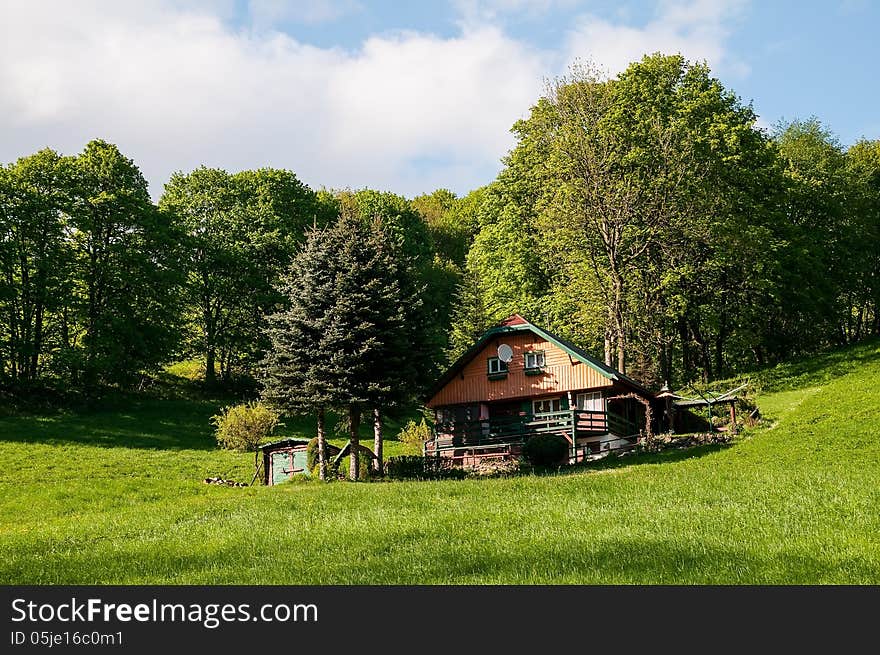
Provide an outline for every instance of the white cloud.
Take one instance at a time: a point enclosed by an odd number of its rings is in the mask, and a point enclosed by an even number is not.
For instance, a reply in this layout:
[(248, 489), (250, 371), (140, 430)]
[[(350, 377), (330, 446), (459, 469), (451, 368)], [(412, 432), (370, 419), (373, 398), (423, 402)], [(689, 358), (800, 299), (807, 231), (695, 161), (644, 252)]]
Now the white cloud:
[(660, 52), (667, 54), (680, 53), (692, 61), (707, 61), (714, 70), (723, 70), (737, 77), (748, 75), (748, 67), (744, 62), (730, 57), (726, 45), (731, 23), (740, 15), (745, 5), (744, 0), (695, 0), (677, 1), (667, 0), (660, 3), (655, 17), (643, 26), (633, 26), (620, 21), (614, 22), (589, 14), (581, 16), (569, 33), (566, 46), (569, 59), (580, 58), (590, 59), (613, 75), (625, 69), (629, 63), (640, 59), (645, 54)]
[(708, 10), (700, 20), (679, 13), (676, 4), (664, 9), (659, 19), (640, 30), (587, 17), (580, 22), (563, 50), (539, 50), (512, 38), (490, 22), (470, 22), (453, 38), (410, 32), (371, 37), (354, 50), (313, 47), (264, 26), (283, 17), (264, 8), (264, 21), (234, 28), (235, 3), (230, 0), (212, 1), (152, 0), (136, 3), (84, 0), (77, 2), (0, 2), (0, 161), (8, 161), (47, 145), (66, 153), (78, 152), (89, 139), (99, 137), (114, 142), (141, 166), (156, 198), (173, 170), (189, 170), (201, 164), (237, 170), (262, 166), (289, 167), (311, 186), (384, 188), (411, 195), (443, 186), (463, 192), (492, 179), (512, 141), (508, 128), (534, 104), (545, 76), (561, 71), (568, 56), (593, 54), (600, 63), (619, 65), (652, 50), (694, 46), (693, 51), (711, 60), (724, 59), (722, 15)]
[[(77, 152), (89, 138), (102, 137), (115, 142), (142, 167), (156, 197), (173, 169), (188, 170), (202, 163), (236, 169), (268, 165), (290, 168), (313, 186), (375, 186), (412, 194), (447, 185), (462, 191), (491, 179), (511, 141), (508, 128), (535, 101), (546, 66), (541, 55), (507, 37), (499, 30), (488, 26), (448, 40), (412, 32), (368, 39), (357, 52), (311, 47), (278, 32), (235, 30), (209, 12), (155, 0), (148, 4), (111, 3), (7, 4), (0, 10), (0, 23), (7, 25), (0, 47), (0, 158), (7, 161), (48, 144), (65, 152)], [(424, 180), (412, 176), (410, 162), (426, 157), (440, 163), (424, 169)]]

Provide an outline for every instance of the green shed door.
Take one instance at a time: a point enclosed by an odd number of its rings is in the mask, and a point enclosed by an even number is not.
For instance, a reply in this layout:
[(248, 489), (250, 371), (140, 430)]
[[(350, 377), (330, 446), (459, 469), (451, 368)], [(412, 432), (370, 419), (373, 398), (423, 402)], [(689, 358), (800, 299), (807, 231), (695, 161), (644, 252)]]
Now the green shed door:
[(309, 475), (310, 473), (307, 468), (307, 450), (298, 450), (293, 452), (294, 460), (294, 472)]
[(292, 471), (290, 459), (290, 454), (287, 452), (277, 452), (271, 454), (272, 470), (272, 484), (277, 484), (286, 480), (292, 476)]

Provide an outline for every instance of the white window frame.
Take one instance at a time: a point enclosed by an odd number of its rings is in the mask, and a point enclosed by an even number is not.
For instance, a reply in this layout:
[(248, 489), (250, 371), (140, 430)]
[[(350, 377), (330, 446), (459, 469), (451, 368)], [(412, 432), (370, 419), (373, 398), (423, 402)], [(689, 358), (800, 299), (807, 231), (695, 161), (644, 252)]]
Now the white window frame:
[[(487, 367), (488, 375), (499, 375), (508, 373), (508, 367), (507, 363), (502, 361), (499, 357), (489, 357)], [(495, 366), (495, 370), (493, 370), (493, 363)]]
[[(557, 412), (561, 411), (562, 399), (560, 398), (545, 398), (543, 399), (539, 399), (533, 400), (533, 415), (542, 413)], [(539, 405), (544, 403), (550, 403), (551, 410), (539, 410)], [(557, 409), (552, 407), (554, 403), (558, 405)]]
[(605, 399), (602, 392), (586, 392), (576, 394), (575, 403), (577, 409), (582, 411), (605, 412)]
[[(528, 370), (535, 370), (544, 368), (546, 364), (546, 358), (545, 351), (530, 351), (525, 353), (524, 354), (524, 368)], [(530, 357), (534, 361), (530, 365)]]

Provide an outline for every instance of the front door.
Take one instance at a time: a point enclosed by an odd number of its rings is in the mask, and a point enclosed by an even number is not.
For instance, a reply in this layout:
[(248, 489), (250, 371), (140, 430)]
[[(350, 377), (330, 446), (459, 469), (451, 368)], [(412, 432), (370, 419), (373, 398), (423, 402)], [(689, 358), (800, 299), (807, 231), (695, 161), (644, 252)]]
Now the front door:
[(311, 475), (307, 467), (307, 451), (303, 449), (294, 451), (293, 456), (293, 463), (294, 473), (299, 473), (307, 475)]
[(271, 457), (272, 469), (272, 484), (277, 484), (287, 480), (293, 475), (293, 467), (291, 461), (291, 457), (290, 453), (286, 451), (272, 453)]

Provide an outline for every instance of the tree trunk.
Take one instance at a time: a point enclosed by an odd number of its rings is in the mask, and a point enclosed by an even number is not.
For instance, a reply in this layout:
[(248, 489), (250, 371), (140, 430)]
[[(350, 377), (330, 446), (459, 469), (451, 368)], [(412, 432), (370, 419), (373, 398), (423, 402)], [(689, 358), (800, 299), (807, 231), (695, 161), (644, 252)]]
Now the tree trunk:
[(687, 380), (690, 379), (691, 368), (689, 342), (689, 333), (687, 323), (683, 315), (678, 320), (678, 325), (679, 337), (681, 344), (682, 370), (683, 380)]
[(383, 475), (383, 427), (381, 415), (379, 408), (374, 408), (373, 413), (374, 445), (374, 451), (376, 458), (374, 461), (374, 469), (379, 476)]
[(205, 381), (207, 386), (214, 386), (216, 383), (216, 351), (213, 346), (208, 346), (206, 354), (206, 362)]
[(29, 367), (29, 376), (33, 381), (37, 378), (39, 363), (39, 358), (42, 350), (43, 332), (43, 303), (40, 299), (36, 304), (34, 322), (33, 348), (31, 354), (31, 359)]
[(625, 333), (623, 301), (623, 282), (616, 270), (612, 270), (613, 290), (613, 301), (612, 313), (614, 333), (614, 340), (616, 348), (617, 362), (617, 370), (625, 374)]
[(319, 479), (323, 481), (326, 480), (327, 474), (326, 440), (325, 421), (325, 411), (324, 407), (319, 407), (317, 414), (317, 441), (318, 451), (319, 473)]
[(357, 481), (359, 478), (359, 438), (358, 434), (360, 418), (360, 411), (357, 405), (351, 404), (349, 407), (349, 422), (350, 444), (350, 467), (349, 476), (352, 481)]
[(606, 331), (604, 339), (604, 363), (608, 366), (612, 366), (612, 342), (609, 333), (609, 331), (606, 327)]
[(719, 331), (715, 341), (715, 375), (719, 377), (722, 375), (724, 368), (724, 346), (727, 336), (727, 322), (725, 316), (722, 315), (719, 328)]

